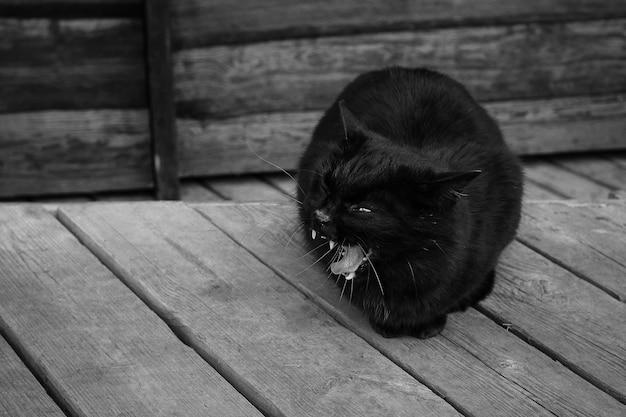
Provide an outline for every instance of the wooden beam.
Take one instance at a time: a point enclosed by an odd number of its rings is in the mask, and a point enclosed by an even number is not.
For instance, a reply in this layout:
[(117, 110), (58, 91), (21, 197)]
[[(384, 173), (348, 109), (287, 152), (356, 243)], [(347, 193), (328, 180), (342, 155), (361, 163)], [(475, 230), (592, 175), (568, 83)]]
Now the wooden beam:
[(457, 28), (400, 32), (386, 32), (364, 35), (283, 40), (231, 46), (227, 45), (181, 50), (174, 54), (174, 70), (177, 116), (193, 118), (221, 118), (263, 113), (327, 109), (345, 86), (361, 73), (393, 65), (431, 68), (451, 76), (463, 84), (479, 101), (522, 100), (613, 94), (626, 91), (626, 19), (561, 23)]
[(173, 90), (172, 61), (170, 47), (170, 27), (169, 4), (168, 0), (145, 0), (145, 17), (150, 114), (150, 120), (152, 143), (153, 172), (157, 198), (161, 200), (176, 200), (180, 197), (177, 156)]
[(147, 107), (145, 65), (143, 57), (145, 51), (142, 19), (115, 18), (77, 19), (34, 18), (18, 19), (0, 18), (0, 113), (14, 113), (27, 111), (105, 109), (134, 109)]
[(109, 109), (105, 110), (66, 111), (45, 111), (24, 113), (0, 114), (0, 197), (55, 195), (112, 191), (148, 189), (153, 186), (150, 163), (150, 151), (147, 110), (129, 110)]
[(172, 3), (173, 29), (173, 40), (175, 47), (190, 48), (214, 44), (256, 42), (274, 39), (314, 37), (388, 31), (427, 29), (445, 27), (476, 26), (494, 24), (500, 26), (516, 23), (576, 21), (626, 16), (626, 3), (622, 0), (579, 0), (557, 1), (533, 0), (429, 0), (407, 1), (355, 0), (297, 0), (238, 0), (234, 8), (232, 0), (213, 0), (209, 1), (177, 1)]
[[(268, 160), (286, 170), (295, 170), (300, 156), (308, 144), (313, 128), (323, 113), (317, 111), (260, 114), (206, 121), (179, 118), (177, 124), (178, 136), (181, 144), (180, 169), (182, 177), (258, 172), (275, 172), (277, 168), (263, 160)], [(549, 154), (563, 152), (582, 152), (592, 150), (626, 149), (626, 138), (623, 134), (626, 129), (626, 94), (617, 94), (602, 96), (563, 97), (551, 99), (502, 101), (486, 103), (485, 107), (493, 116), (502, 128), (505, 138), (515, 152), (524, 155)]]

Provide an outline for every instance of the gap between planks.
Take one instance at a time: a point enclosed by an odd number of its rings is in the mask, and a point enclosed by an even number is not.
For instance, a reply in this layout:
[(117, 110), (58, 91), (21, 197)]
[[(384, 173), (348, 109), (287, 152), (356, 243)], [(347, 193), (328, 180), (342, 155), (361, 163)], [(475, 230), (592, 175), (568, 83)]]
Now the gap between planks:
[[(208, 343), (215, 349), (214, 344), (209, 343), (208, 339), (202, 338), (203, 339), (198, 338), (198, 335), (194, 335), (192, 330), (192, 335), (188, 334), (184, 336), (188, 339), (191, 344), (198, 353), (213, 366), (220, 371), (220, 374), (224, 375), (233, 385), (237, 387), (240, 392), (246, 393), (246, 397), (250, 398), (254, 404), (258, 406), (261, 410), (270, 415), (274, 415), (278, 414), (283, 415), (281, 411), (285, 407), (284, 399), (279, 399), (275, 398), (270, 395), (269, 399), (265, 397), (267, 388), (261, 388), (254, 382), (243, 380), (236, 375), (241, 375), (235, 370), (242, 365), (237, 361), (229, 360), (230, 355), (234, 355), (237, 356), (237, 353), (229, 353), (226, 360), (220, 360), (220, 354), (214, 356), (214, 352), (208, 346), (204, 346)], [(93, 226), (86, 226), (89, 224), (89, 220), (85, 217), (79, 214), (80, 210), (73, 210), (69, 208), (63, 210), (61, 219), (62, 218), (65, 225), (76, 234), (82, 238), (83, 243), (91, 249), (93, 253), (97, 255), (105, 265), (107, 265), (111, 270), (115, 271), (117, 276), (125, 281), (129, 280), (133, 281), (134, 279), (129, 276), (125, 271), (124, 266), (120, 266), (119, 262), (126, 263), (126, 261), (118, 259), (119, 254), (115, 254), (115, 259), (108, 255), (107, 249), (102, 247), (95, 241), (91, 237), (92, 233), (89, 232)], [(179, 321), (173, 312), (169, 311), (169, 307), (157, 298), (149, 300), (150, 304), (154, 310), (158, 312), (163, 319), (169, 321), (173, 320), (182, 328), (186, 331), (198, 326), (197, 324), (190, 324), (187, 317), (180, 319), (183, 321)], [(435, 403), (432, 403), (433, 399), (422, 399), (425, 403), (417, 408), (423, 408), (423, 412), (427, 413), (432, 412), (433, 408), (431, 407), (439, 408), (440, 412), (444, 412), (445, 415), (451, 414), (453, 409), (449, 405), (445, 403), (444, 399), (437, 397), (432, 397), (438, 399), (442, 404), (446, 404), (446, 407), (439, 406), (435, 407)], [(401, 384), (396, 387), (397, 389), (407, 383), (404, 378), (399, 378), (401, 375), (394, 375), (398, 372), (388, 369), (384, 374), (391, 373), (378, 382), (384, 386), (386, 384), (385, 379), (389, 377), (394, 377), (394, 384)], [(422, 398), (426, 392), (431, 392), (430, 390), (423, 392), (427, 387), (421, 388), (416, 386), (413, 395), (417, 395)], [(172, 239), (172, 242), (178, 238), (172, 237), (172, 230), (179, 230), (177, 229), (172, 229), (173, 226), (166, 224), (162, 226), (168, 228), (171, 232), (167, 232), (165, 236), (168, 236), (168, 239)], [(376, 369), (375, 363), (378, 363), (378, 360), (372, 362), (373, 357), (369, 359), (370, 366), (367, 367), (368, 371), (366, 372), (374, 372), (368, 368), (375, 367), (371, 369)], [(198, 218), (203, 220), (207, 225), (212, 224), (194, 210), (189, 209), (191, 213), (195, 213)], [(231, 242), (231, 244), (226, 246), (234, 245), (237, 243), (223, 233), (224, 238)], [(349, 395), (358, 397), (360, 395), (360, 391), (356, 392), (353, 392)], [(116, 222), (122, 220), (126, 221), (123, 215), (122, 217), (116, 216)], [(382, 392), (376, 389), (377, 395), (372, 391), (371, 395), (380, 396)], [(112, 250), (116, 251), (120, 248), (109, 246), (108, 250)], [(147, 214), (150, 210), (147, 210), (148, 206), (143, 206), (146, 210), (142, 216)], [(259, 262), (257, 263), (264, 268), (267, 268), (263, 263)], [(180, 204), (177, 206), (182, 209), (186, 205)], [(246, 374), (252, 375), (251, 370), (247, 370)], [(217, 245), (220, 247), (226, 243), (224, 242)], [(284, 281), (277, 276), (278, 281), (282, 282)], [(386, 407), (391, 407), (391, 403), (387, 403)], [(166, 208), (166, 205), (161, 204), (161, 208)], [(129, 284), (127, 281), (127, 285), (132, 286), (139, 284)], [(322, 409), (327, 406), (317, 405)], [(296, 408), (303, 406), (301, 405), (295, 404)], [(411, 384), (419, 384), (419, 381), (416, 381)], [(102, 211), (102, 206), (96, 210)], [(189, 233), (185, 233), (186, 239), (189, 235)], [(301, 294), (299, 292), (295, 291), (294, 294)], [(362, 383), (368, 384), (363, 379)], [(217, 350), (222, 350), (225, 348), (222, 347)], [(138, 205), (135, 207), (138, 208), (142, 206)], [(148, 221), (146, 217), (143, 221)], [(252, 265), (254, 263), (248, 263), (248, 265)], [(338, 404), (342, 404), (343, 399)], [(292, 404), (291, 406), (287, 406), (287, 408), (294, 406)], [(132, 212), (136, 214), (136, 210)], [(199, 225), (195, 225), (196, 229)], [(361, 371), (357, 371), (357, 373), (361, 373)], [(412, 386), (410, 384), (405, 387)], [(408, 400), (407, 396), (404, 400)], [(350, 401), (354, 401), (353, 397)], [(407, 401), (399, 401), (403, 403)], [(228, 352), (233, 352), (232, 349)], [(338, 356), (341, 358), (342, 354)], [(397, 406), (395, 404), (392, 408)], [(242, 253), (238, 256), (241, 257)], [(273, 272), (271, 274), (275, 276)], [(391, 393), (387, 393), (386, 396)], [(323, 401), (329, 401), (327, 399)], [(219, 233), (222, 234), (221, 230)], [(320, 344), (319, 340), (317, 343)], [(155, 213), (153, 209), (153, 214)], [(171, 216), (167, 218), (172, 218)], [(215, 230), (220, 230), (216, 228)], [(194, 263), (198, 261), (197, 259)], [(108, 222), (106, 223), (113, 224)]]
[[(237, 232), (230, 230), (222, 229), (234, 239), (235, 239), (258, 259), (274, 270), (278, 274), (312, 299), (335, 317), (335, 319), (354, 331), (371, 344), (385, 354), (396, 363), (403, 367), (408, 372), (418, 379), (427, 382), (417, 374), (416, 375), (415, 369), (408, 368), (397, 361), (397, 355), (389, 352), (388, 347), (371, 337), (371, 330), (365, 325), (366, 329), (364, 330), (362, 324), (360, 327), (352, 321), (343, 316), (346, 314), (346, 310), (338, 311), (335, 305), (333, 305), (332, 301), (329, 303), (327, 298), (321, 298), (315, 293), (319, 290), (319, 286), (316, 290), (311, 291), (311, 289), (304, 284), (304, 286), (292, 281), (292, 279), (288, 278), (289, 272), (285, 272), (282, 266), (278, 268), (265, 258), (265, 254), (261, 255), (256, 251), (263, 251), (263, 248), (259, 249), (258, 242), (253, 238), (248, 238), (248, 242), (252, 242), (253, 246), (256, 245), (254, 250), (249, 246), (236, 237)], [(498, 327), (502, 329), (502, 318), (496, 315), (491, 314), (486, 316), (489, 321), (493, 320)], [(202, 210), (202, 205), (194, 205), (194, 207), (202, 212), (215, 224), (218, 223), (204, 210)], [(603, 387), (593, 383), (593, 381), (589, 381), (588, 375), (583, 373), (582, 380), (584, 380), (588, 383), (596, 386), (596, 389), (602, 389)], [(436, 385), (432, 385), (432, 380), (431, 383), (426, 385), (433, 387), (431, 388), (436, 392), (442, 392)], [(551, 381), (539, 390), (542, 392), (539, 396), (543, 394), (544, 388), (549, 386), (552, 382)], [(518, 340), (526, 342), (526, 338), (517, 338)], [(451, 401), (452, 401), (451, 395), (444, 395)], [(245, 241), (248, 232), (243, 235)], [(550, 373), (550, 378), (554, 377), (554, 373)], [(611, 394), (605, 391), (603, 395), (609, 395)], [(457, 340), (457, 342), (463, 340), (462, 338)], [(589, 415), (595, 415), (592, 411)], [(207, 206), (206, 209), (208, 210), (211, 208)], [(463, 409), (459, 405), (458, 409)], [(614, 397), (612, 400), (617, 401)], [(210, 209), (214, 212), (216, 210)], [(541, 352), (541, 350), (536, 351)]]

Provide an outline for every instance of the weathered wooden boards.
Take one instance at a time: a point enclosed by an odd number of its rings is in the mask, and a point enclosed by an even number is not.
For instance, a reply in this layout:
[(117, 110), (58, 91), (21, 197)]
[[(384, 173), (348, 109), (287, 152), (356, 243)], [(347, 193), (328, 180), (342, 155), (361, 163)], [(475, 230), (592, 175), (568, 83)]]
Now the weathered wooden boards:
[(522, 22), (552, 21), (613, 18), (626, 15), (626, 6), (619, 0), (574, 0), (558, 3), (539, 0), (510, 0), (506, 2), (495, 0), (448, 0), (440, 1), (426, 0), (406, 2), (390, 2), (374, 0), (333, 0), (324, 2), (322, 8), (317, 0), (277, 0), (265, 1), (261, 4), (254, 0), (241, 0), (236, 8), (227, 0), (214, 0), (210, 2), (173, 2), (174, 41), (177, 46), (187, 48), (212, 44), (251, 42), (279, 38), (361, 33), (389, 30), (418, 29), (446, 26), (474, 25), (489, 22), (501, 25)]
[[(177, 125), (178, 136), (181, 142), (181, 176), (193, 176), (249, 172), (268, 172), (276, 170), (275, 166), (263, 160), (268, 160), (284, 169), (293, 170), (310, 139), (311, 133), (322, 113), (317, 111), (292, 112), (288, 111), (207, 121), (179, 119)], [(524, 155), (561, 152), (584, 149), (591, 150), (623, 149), (626, 145), (623, 133), (626, 129), (626, 94), (606, 97), (566, 98), (546, 100), (511, 101), (487, 103), (485, 107), (498, 121), (509, 144), (518, 153)]]
[(30, 417), (43, 416), (60, 417), (65, 415), (48, 395), (45, 390), (38, 382), (18, 356), (4, 339), (0, 335), (0, 416), (12, 417)]
[(0, 294), (0, 327), (57, 401), (73, 415), (121, 415), (152, 416), (191, 415), (242, 416), (261, 415), (212, 368), (175, 336), (169, 327), (116, 277), (49, 213), (37, 208), (4, 205), (0, 209), (0, 279), (2, 290)]
[(626, 226), (626, 212), (619, 217), (619, 210), (623, 208), (623, 204), (610, 202), (584, 203), (563, 201), (546, 203), (527, 203), (524, 207), (524, 217), (518, 234), (521, 241), (583, 278), (587, 280), (622, 301), (626, 301), (626, 254), (623, 237)]
[(500, 123), (506, 138), (516, 152), (527, 155), (571, 151), (626, 148), (623, 133), (626, 129), (626, 103), (624, 93), (626, 62), (623, 52), (626, 41), (626, 19), (603, 21), (497, 26), (461, 27), (270, 41), (239, 45), (203, 46), (179, 50), (174, 54), (178, 128), (181, 145), (181, 176), (208, 175), (260, 171), (271, 171), (275, 168), (256, 157), (255, 153), (286, 169), (293, 169), (323, 109), (329, 106), (341, 89), (359, 73), (389, 65), (424, 66), (442, 71), (460, 80), (481, 101)]
[(524, 168), (526, 183), (533, 185), (539, 185), (560, 198), (570, 198), (582, 200), (599, 200), (608, 198), (612, 188), (605, 185), (591, 178), (581, 175), (578, 172), (564, 169), (560, 166), (545, 160), (534, 160), (526, 163)]
[(370, 34), (350, 36), (287, 40), (241, 45), (187, 49), (175, 53), (175, 79), (179, 115), (204, 115), (218, 117), (263, 113), (327, 108), (344, 86), (362, 72), (394, 64), (411, 67), (424, 66), (442, 71), (458, 79), (481, 101), (511, 100), (624, 92), (626, 83), (626, 57), (623, 46), (626, 42), (626, 19), (555, 24), (530, 24), (499, 27), (488, 26)]
[(147, 105), (144, 59), (144, 45), (141, 21), (134, 19), (81, 19), (73, 20), (51, 19), (5, 19), (0, 19), (0, 98), (0, 113), (68, 109), (129, 108), (141, 108)]
[[(428, 66), (450, 74), (464, 82), (501, 122), (505, 135), (517, 152), (529, 154), (624, 148), (626, 64), (624, 53), (626, 8), (621, 0), (576, 0), (555, 4), (538, 0), (511, 0), (386, 2), (381, 0), (319, 2), (311, 0), (244, 1), (234, 8), (228, 0), (204, 2), (173, 2), (174, 88), (178, 115), (176, 126), (180, 156), (178, 172), (181, 177), (275, 171), (275, 167), (262, 161), (257, 154), (286, 169), (293, 169), (321, 112), (347, 82), (360, 72), (389, 65)], [(106, 118), (109, 110), (135, 112), (148, 106), (141, 2), (114, 0), (0, 0), (0, 11), (15, 17), (0, 19), (0, 112), (21, 122), (20, 142), (0, 128), (0, 146), (10, 143), (12, 151), (7, 158), (0, 153), (0, 170), (12, 178), (29, 178), (33, 189), (10, 182), (0, 185), (0, 197), (77, 192), (145, 188), (152, 185), (136, 179), (145, 176), (145, 161), (137, 161), (137, 170), (117, 170), (118, 158), (126, 162), (126, 152), (103, 139), (100, 145), (108, 149), (104, 158), (89, 139), (102, 132), (86, 130), (77, 139), (91, 151), (86, 159), (74, 160), (70, 154), (53, 155), (61, 169), (50, 169), (27, 160), (50, 160), (38, 145), (50, 116), (82, 122), (95, 116)], [(64, 127), (44, 133), (44, 140), (53, 149), (65, 146)], [(172, 138), (171, 120), (153, 134)], [(162, 153), (163, 169), (156, 172), (176, 171), (166, 160), (167, 151)], [(141, 131), (149, 138), (148, 119)], [(107, 178), (127, 177), (125, 184)], [(169, 110), (162, 119), (172, 118)]]
[[(599, 269), (574, 271), (576, 260), (557, 259), (563, 247), (537, 248), (514, 243), (502, 259), (495, 291), (478, 309), (453, 315), (443, 335), (424, 341), (410, 338), (384, 339), (373, 332), (359, 310), (348, 304), (349, 288), (343, 294), (305, 251), (293, 204), (216, 204), (194, 205), (152, 202), (64, 206), (58, 210), (58, 220), (41, 210), (17, 206), (0, 206), (0, 232), (9, 239), (0, 240), (0, 282), (5, 290), (0, 296), (0, 327), (57, 401), (72, 412), (96, 410), (137, 415), (171, 415), (175, 403), (179, 414), (193, 415), (209, 396), (214, 399), (202, 413), (215, 415), (252, 415), (256, 412), (242, 396), (229, 394), (229, 383), (266, 416), (353, 415), (578, 416), (619, 415), (626, 413), (623, 302), (596, 283), (605, 273)], [(583, 221), (596, 221), (595, 229), (611, 227), (626, 233), (623, 201), (584, 206)], [(562, 210), (576, 212), (577, 206), (555, 203), (526, 205), (532, 223), (544, 209), (546, 217), (562, 215)], [(524, 223), (519, 237), (533, 233)], [(588, 259), (593, 265), (605, 263), (605, 258)], [(224, 379), (215, 375), (208, 365), (218, 370)], [(579, 239), (586, 233), (581, 225)]]
[(74, 194), (115, 189), (122, 190), (149, 188), (152, 183), (150, 149), (147, 112), (140, 110), (94, 110), (84, 111), (73, 110), (4, 114), (0, 114), (0, 142), (2, 149), (0, 156), (0, 196), (27, 196), (68, 193)]
[[(594, 379), (578, 368), (606, 366), (610, 374), (594, 375), (609, 382), (592, 382), (622, 401), (626, 400), (624, 382), (624, 305), (553, 264), (537, 254), (517, 244), (502, 261), (500, 279), (494, 294), (483, 303), (481, 308), (499, 323), (505, 324), (506, 331), (475, 311), (453, 316), (449, 326), (440, 337), (424, 341), (409, 339), (389, 340), (378, 337), (370, 328), (360, 313), (339, 297), (339, 291), (331, 281), (324, 281), (325, 272), (310, 266), (314, 259), (296, 256), (303, 251), (295, 222), (288, 223), (285, 219), (293, 218), (293, 208), (277, 205), (206, 206), (195, 206), (202, 213), (279, 274), (332, 314), (338, 320), (449, 400), (465, 413), (472, 415), (536, 415), (545, 412), (560, 415), (607, 415), (624, 413), (624, 406), (574, 373), (581, 373), (586, 380)], [(578, 351), (561, 345), (555, 350), (561, 354), (561, 347), (570, 360), (567, 369), (527, 344), (529, 340), (545, 349), (562, 337), (565, 330), (571, 330), (579, 339), (575, 345)], [(539, 300), (531, 291), (539, 275), (543, 283), (544, 298)], [(560, 336), (550, 338), (536, 323), (556, 320), (545, 327)], [(568, 295), (561, 287), (566, 279), (571, 280), (572, 290)], [(558, 313), (567, 295), (571, 301), (568, 310)], [(594, 329), (597, 315), (608, 321)], [(501, 305), (507, 304), (518, 313), (509, 315)], [(515, 258), (518, 252), (524, 256), (525, 268)], [(588, 302), (601, 300), (604, 305), (591, 307)], [(522, 339), (515, 337), (508, 329), (523, 335)], [(602, 312), (614, 314), (613, 318), (601, 316)], [(591, 363), (596, 359), (603, 360), (602, 365)], [(556, 353), (548, 348), (547, 353), (551, 356)], [(600, 328), (607, 330), (608, 334), (602, 335)], [(517, 293), (516, 300), (509, 293)], [(349, 297), (349, 288), (343, 297)]]
[(149, 305), (189, 344), (267, 415), (312, 416), (416, 415), (434, 416), (459, 414), (451, 406), (351, 332), (347, 331), (323, 311), (195, 211), (181, 204), (152, 204), (146, 205), (101, 205), (62, 209), (60, 218), (94, 253)]
[(147, 111), (141, 110), (147, 106), (142, 22), (137, 19), (56, 19), (52, 18), (20, 19), (0, 19), (0, 145), (0, 196), (41, 195), (147, 188), (151, 186), (150, 139)]

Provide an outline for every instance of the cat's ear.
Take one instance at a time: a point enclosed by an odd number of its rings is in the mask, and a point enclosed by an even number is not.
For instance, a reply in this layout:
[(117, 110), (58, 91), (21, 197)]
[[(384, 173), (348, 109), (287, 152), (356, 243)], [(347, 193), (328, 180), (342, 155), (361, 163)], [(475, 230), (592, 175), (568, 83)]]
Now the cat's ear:
[(358, 119), (348, 108), (346, 104), (344, 98), (338, 102), (338, 104), (344, 135), (345, 140), (348, 141), (357, 133), (363, 133), (367, 130), (363, 125)]
[(365, 125), (350, 111), (346, 105), (345, 100), (340, 100), (338, 104), (343, 131), (344, 139), (341, 147), (345, 158), (352, 158), (360, 151), (367, 140), (377, 136), (373, 132), (369, 131)]
[(435, 179), (429, 183), (430, 191), (436, 196), (445, 201), (454, 201), (467, 195), (464, 191), (468, 184), (481, 174), (482, 170), (470, 170), (472, 171), (448, 172), (436, 174)]

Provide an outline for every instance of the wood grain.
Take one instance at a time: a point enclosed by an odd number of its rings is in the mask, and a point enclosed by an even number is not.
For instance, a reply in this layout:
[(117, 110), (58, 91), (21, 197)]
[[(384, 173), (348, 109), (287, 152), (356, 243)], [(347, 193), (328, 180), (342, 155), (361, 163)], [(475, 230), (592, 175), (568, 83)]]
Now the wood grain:
[(26, 18), (37, 18), (41, 17), (48, 18), (54, 17), (73, 18), (94, 18), (111, 17), (141, 17), (141, 0), (0, 0), (0, 16)]
[(292, 206), (263, 204), (241, 205), (194, 205), (198, 210), (285, 279), (322, 307), (337, 320), (358, 334), (409, 372), (444, 396), (466, 415), (520, 415), (599, 415), (623, 412), (624, 406), (570, 371), (475, 311), (451, 316), (449, 325), (440, 336), (425, 341), (411, 338), (385, 339), (373, 333), (362, 312), (348, 304), (349, 288), (341, 300), (339, 291), (319, 265), (310, 267), (314, 259), (305, 255), (301, 233), (293, 234), (297, 229), (295, 210)]
[(187, 202), (215, 202), (222, 201), (225, 200), (210, 190), (198, 181), (194, 180), (189, 180), (181, 182), (181, 200)]
[[(178, 119), (177, 128), (180, 145), (180, 171), (182, 177), (250, 172), (268, 172), (277, 171), (274, 166), (261, 159), (265, 159), (287, 170), (294, 170), (309, 141), (314, 127), (323, 113), (315, 111), (266, 114), (243, 116), (221, 120), (204, 120)], [(485, 107), (500, 124), (507, 141), (515, 152), (526, 155), (545, 154), (567, 151), (584, 151), (594, 149), (626, 149), (626, 138), (623, 134), (626, 129), (626, 94), (592, 97), (575, 97), (544, 100), (512, 101), (487, 103)]]
[(271, 202), (281, 202), (285, 203), (291, 200), (288, 195), (276, 188), (258, 178), (257, 177), (242, 177), (216, 178), (201, 181), (204, 185), (224, 199), (239, 202), (258, 202), (262, 201)]
[(257, 41), (281, 37), (296, 37), (437, 27), (488, 24), (505, 24), (525, 22), (575, 20), (625, 16), (626, 8), (621, 0), (581, 0), (562, 2), (548, 2), (540, 0), (515, 1), (481, 0), (424, 0), (405, 2), (393, 2), (377, 0), (332, 0), (321, 3), (314, 0), (266, 0), (262, 2), (251, 0), (239, 1), (234, 8), (229, 0), (215, 0), (208, 2), (173, 2), (173, 38), (176, 46), (186, 48), (207, 44)]
[(4, 339), (0, 336), (0, 391), (2, 394), (0, 397), (0, 415), (10, 417), (32, 417), (43, 416), (60, 417), (65, 415), (55, 403)]
[(565, 198), (561, 195), (557, 193), (546, 188), (540, 184), (535, 183), (530, 180), (525, 179), (524, 186), (524, 194), (523, 199), (524, 201), (541, 200), (559, 200)]
[(175, 126), (172, 63), (170, 41), (170, 0), (152, 0), (144, 3), (145, 10), (146, 50), (149, 91), (152, 159), (155, 186), (157, 198), (161, 200), (178, 200), (180, 196), (180, 187), (178, 173), (177, 139)]
[(580, 155), (578, 156), (565, 156), (557, 158), (552, 158), (551, 162), (570, 171), (588, 178), (594, 181), (602, 184), (615, 190), (626, 189), (626, 167), (622, 167), (603, 157), (598, 155)]
[(589, 178), (570, 171), (548, 162), (538, 161), (530, 161), (525, 164), (524, 170), (526, 178), (563, 197), (585, 200), (590, 200), (607, 199), (612, 189)]
[(620, 401), (626, 401), (626, 330), (623, 318), (626, 314), (626, 305), (518, 242), (513, 242), (503, 254), (497, 269), (498, 281), (491, 296), (481, 303), (481, 307), (500, 323), (541, 349)]
[(391, 65), (428, 67), (446, 73), (464, 84), (480, 101), (486, 101), (608, 94), (626, 91), (626, 19), (602, 21), (440, 29), (266, 42), (235, 46), (220, 46), (181, 50), (174, 54), (174, 77), (178, 114), (182, 117), (222, 117), (271, 112), (326, 109), (345, 85), (363, 72)]
[(84, 111), (53, 111), (0, 115), (0, 145), (2, 149), (0, 156), (0, 197), (27, 196), (48, 194), (81, 193), (111, 190), (128, 190), (152, 187), (148, 120), (146, 111), (136, 110), (88, 110)]
[(146, 300), (192, 346), (267, 415), (327, 416), (332, 415), (350, 416), (411, 415), (436, 416), (459, 415), (451, 406), (384, 357), (357, 336), (345, 329), (197, 213), (181, 204), (152, 203), (127, 205), (94, 205), (62, 210), (62, 219), (100, 259)]
[(144, 107), (147, 103), (145, 69), (143, 60), (144, 48), (141, 21), (134, 19), (86, 19), (66, 20), (44, 19), (0, 19), (0, 98), (0, 113), (53, 109), (115, 108)]
[(561, 265), (592, 283), (622, 301), (626, 301), (626, 253), (619, 243), (625, 232), (610, 221), (611, 214), (605, 209), (608, 205), (604, 203), (572, 206), (558, 203), (549, 204), (524, 204), (524, 217), (518, 233), (519, 240), (555, 260)]
[(261, 415), (212, 368), (175, 336), (170, 328), (116, 277), (51, 215), (37, 207), (0, 206), (0, 262), (3, 266), (0, 275), (3, 290), (0, 294), (0, 323), (2, 330), (20, 350), (34, 371), (70, 415), (111, 415), (156, 416), (186, 415), (207, 416), (207, 409), (216, 415)]

